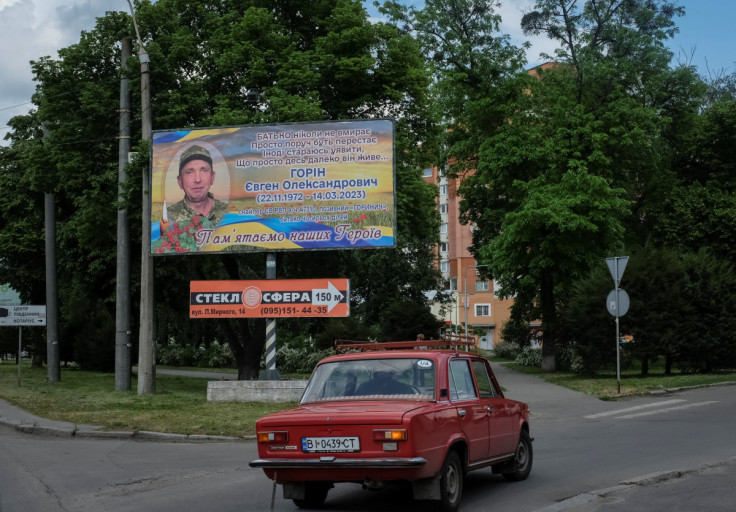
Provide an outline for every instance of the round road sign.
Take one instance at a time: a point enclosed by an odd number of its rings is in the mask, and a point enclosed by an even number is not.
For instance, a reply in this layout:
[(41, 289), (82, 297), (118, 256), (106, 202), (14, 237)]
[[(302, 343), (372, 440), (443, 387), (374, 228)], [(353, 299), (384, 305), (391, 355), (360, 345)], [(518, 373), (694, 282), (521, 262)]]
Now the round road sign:
[(608, 294), (606, 301), (606, 307), (611, 315), (620, 317), (625, 315), (629, 311), (630, 301), (628, 294), (622, 289), (618, 289), (618, 298), (615, 289)]

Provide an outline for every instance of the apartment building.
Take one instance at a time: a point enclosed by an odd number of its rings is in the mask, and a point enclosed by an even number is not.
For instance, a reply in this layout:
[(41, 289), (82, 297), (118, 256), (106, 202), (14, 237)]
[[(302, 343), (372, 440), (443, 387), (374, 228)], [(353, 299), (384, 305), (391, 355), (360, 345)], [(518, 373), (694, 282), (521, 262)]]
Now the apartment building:
[(439, 173), (437, 168), (426, 168), (424, 172), (424, 179), (439, 186), (438, 208), (441, 216), (440, 241), (438, 248), (438, 264), (446, 284), (446, 289), (452, 293), (452, 307), (442, 314), (439, 304), (434, 304), (432, 308), (434, 314), (448, 325), (456, 325), (459, 334), (463, 334), (466, 322), (469, 334), (478, 330), (485, 334), (479, 335), (481, 348), (488, 350), (501, 341), (501, 332), (503, 325), (509, 318), (513, 299), (501, 299), (496, 296), (494, 282), (481, 278), (480, 274), (482, 269), (468, 250), (472, 243), (472, 225), (461, 225), (459, 218), (459, 198), (456, 192), (461, 179), (450, 179)]

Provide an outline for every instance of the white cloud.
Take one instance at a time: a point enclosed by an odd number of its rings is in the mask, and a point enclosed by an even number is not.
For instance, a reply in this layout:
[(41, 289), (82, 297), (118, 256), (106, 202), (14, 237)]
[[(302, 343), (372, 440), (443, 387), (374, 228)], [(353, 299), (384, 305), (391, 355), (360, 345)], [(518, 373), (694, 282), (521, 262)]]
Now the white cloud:
[(0, 68), (2, 72), (2, 86), (0, 90), (0, 144), (6, 144), (1, 139), (9, 132), (6, 128), (9, 119), (14, 116), (26, 114), (32, 106), (30, 100), (35, 88), (30, 62), (45, 56), (58, 58), (58, 50), (78, 42), (82, 30), (92, 30), (95, 26), (97, 17), (104, 16), (105, 12), (111, 10), (128, 10), (127, 0), (0, 0), (0, 46), (3, 50), (0, 54)]
[(498, 12), (501, 15), (502, 21), (500, 29), (502, 33), (508, 34), (514, 44), (520, 46), (526, 41), (531, 42), (531, 47), (527, 52), (528, 67), (532, 67), (547, 61), (540, 56), (541, 53), (553, 55), (558, 45), (543, 35), (537, 36), (525, 36), (521, 28), (521, 19), (524, 13), (531, 10), (535, 2), (532, 0), (506, 0), (502, 2)]

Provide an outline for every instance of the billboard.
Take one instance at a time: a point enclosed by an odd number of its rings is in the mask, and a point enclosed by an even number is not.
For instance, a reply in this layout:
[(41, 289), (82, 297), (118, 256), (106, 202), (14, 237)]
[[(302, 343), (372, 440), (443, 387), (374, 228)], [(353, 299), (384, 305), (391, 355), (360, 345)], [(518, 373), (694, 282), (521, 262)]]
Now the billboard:
[(154, 130), (151, 159), (151, 253), (158, 255), (190, 253), (315, 250), (393, 247), (396, 223), (395, 198), (394, 127), (392, 120), (353, 120), (343, 121), (265, 125), (184, 130)]
[(279, 318), (302, 317), (349, 317), (350, 301), (349, 280), (341, 278), (321, 279), (254, 280), (246, 281), (190, 281), (190, 318)]

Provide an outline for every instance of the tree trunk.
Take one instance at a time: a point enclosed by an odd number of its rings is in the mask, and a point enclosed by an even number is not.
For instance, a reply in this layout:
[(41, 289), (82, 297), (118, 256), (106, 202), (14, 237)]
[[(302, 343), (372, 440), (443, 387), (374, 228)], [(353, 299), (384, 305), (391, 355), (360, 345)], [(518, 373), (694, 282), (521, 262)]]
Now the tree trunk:
[(543, 270), (541, 278), (541, 317), (543, 334), (542, 357), (542, 371), (547, 372), (555, 372), (556, 368), (555, 355), (556, 310), (554, 300), (554, 282), (552, 274), (550, 270)]
[(648, 376), (649, 364), (649, 357), (650, 356), (646, 355), (642, 358), (641, 363), (641, 375), (642, 377), (646, 377)]

